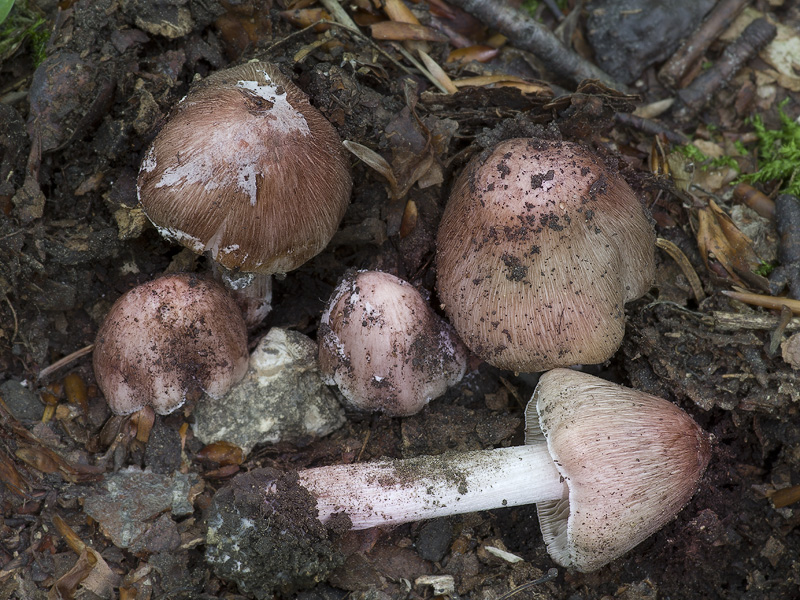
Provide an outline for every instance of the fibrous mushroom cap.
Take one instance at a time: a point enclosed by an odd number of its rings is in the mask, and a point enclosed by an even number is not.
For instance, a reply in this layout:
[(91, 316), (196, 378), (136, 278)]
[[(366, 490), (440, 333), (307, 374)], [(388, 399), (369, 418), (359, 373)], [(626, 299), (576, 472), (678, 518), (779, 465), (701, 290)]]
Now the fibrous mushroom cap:
[(444, 213), (437, 237), (437, 289), (450, 321), (469, 348), (495, 367), (534, 373), (554, 367), (605, 362), (619, 347), (624, 331), (624, 303), (645, 294), (654, 280), (654, 231), (638, 199), (622, 177), (608, 168), (597, 156), (578, 144), (518, 138), (505, 141), (491, 151), (472, 160), (457, 180)]
[(248, 363), (246, 328), (239, 309), (223, 288), (214, 282), (189, 274), (174, 274), (161, 277), (132, 289), (117, 300), (110, 310), (97, 335), (93, 358), (95, 377), (113, 413), (120, 415), (132, 414), (149, 404), (158, 414), (168, 414), (202, 392), (218, 398), (245, 375)]
[(336, 131), (303, 93), (274, 66), (260, 61), (216, 72), (197, 85), (178, 105), (147, 151), (139, 172), (138, 193), (145, 212), (163, 235), (199, 253), (208, 251), (214, 260), (229, 270), (273, 274), (293, 270), (321, 251), (332, 237), (346, 209), (352, 185), (348, 160)]
[(625, 553), (670, 521), (691, 498), (710, 458), (710, 437), (682, 410), (666, 400), (569, 369), (555, 369), (542, 375), (526, 414), (527, 425), (526, 442), (533, 442), (543, 432), (552, 457), (569, 487), (569, 499), (541, 502), (537, 506), (542, 532), (550, 554), (558, 564), (584, 571), (595, 570)]
[(432, 399), (444, 393), (449, 385), (456, 383), (465, 373), (467, 351), (451, 326), (435, 314), (416, 289), (406, 282), (390, 274), (376, 271), (349, 272), (335, 290), (322, 317), (319, 329), (320, 367), (327, 384), (335, 384), (354, 407), (365, 410), (379, 410), (391, 415), (402, 416), (417, 413)]

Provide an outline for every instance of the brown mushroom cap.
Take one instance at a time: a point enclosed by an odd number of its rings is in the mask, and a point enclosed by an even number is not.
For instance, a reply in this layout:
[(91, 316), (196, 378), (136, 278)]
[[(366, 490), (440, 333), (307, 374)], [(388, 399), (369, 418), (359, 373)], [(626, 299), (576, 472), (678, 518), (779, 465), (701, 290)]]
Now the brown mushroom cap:
[(268, 274), (290, 272), (320, 252), (333, 236), (348, 204), (352, 184), (348, 160), (336, 131), (301, 91), (272, 64), (257, 62), (219, 71), (203, 80), (178, 104), (146, 153), (139, 172), (138, 195), (145, 212), (163, 235), (199, 253), (208, 251), (213, 259), (229, 270)]
[(468, 348), (496, 367), (525, 372), (536, 372), (559, 366), (600, 363), (611, 357), (620, 345), (624, 331), (624, 303), (645, 294), (653, 282), (655, 233), (638, 199), (621, 176), (613, 172), (595, 155), (578, 144), (519, 138), (504, 141), (491, 152), (474, 158), (458, 178), (446, 207), (437, 236), (437, 288), (448, 317)]
[(354, 407), (364, 410), (378, 410), (394, 416), (405, 416), (418, 412), (432, 399), (444, 393), (448, 387), (461, 379), (465, 373), (467, 351), (451, 326), (434, 312), (414, 287), (391, 274), (375, 271), (348, 272), (334, 292), (321, 319), (318, 335), (321, 373), (329, 385), (336, 384), (344, 396)]
[(709, 461), (711, 452), (709, 436), (682, 410), (666, 400), (569, 369), (555, 369), (542, 375), (526, 414), (526, 443), (534, 443), (543, 431), (551, 455), (569, 488), (569, 499), (539, 502), (537, 508), (544, 539), (550, 554), (558, 564), (587, 572), (597, 569), (631, 549), (670, 521), (690, 499)]
[(198, 397), (202, 391), (213, 397), (219, 397), (244, 376), (248, 363), (247, 338), (245, 325), (238, 307), (222, 287), (214, 282), (189, 274), (174, 274), (164, 276), (130, 290), (115, 302), (98, 332), (93, 357), (94, 373), (112, 411), (119, 415), (131, 414), (150, 404), (158, 414), (167, 414), (177, 409), (188, 399)]

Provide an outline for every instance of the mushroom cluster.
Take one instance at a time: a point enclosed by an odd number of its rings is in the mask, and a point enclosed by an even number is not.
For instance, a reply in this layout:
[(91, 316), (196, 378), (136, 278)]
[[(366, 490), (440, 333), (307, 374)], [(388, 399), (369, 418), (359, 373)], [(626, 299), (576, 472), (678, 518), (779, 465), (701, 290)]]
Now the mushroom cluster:
[(494, 366), (520, 372), (537, 372), (560, 366), (601, 363), (610, 358), (620, 346), (624, 331), (624, 304), (643, 295), (654, 281), (655, 232), (640, 202), (622, 177), (607, 167), (600, 158), (579, 144), (524, 138), (511, 139), (474, 158), (457, 179), (446, 207), (437, 236), (437, 288), (445, 311), (459, 335), (473, 352)]
[[(544, 371), (526, 412), (526, 444), (519, 447), (306, 469), (287, 479), (235, 479), (216, 495), (209, 514), (207, 558), (219, 573), (248, 589), (253, 582), (248, 553), (269, 548), (269, 561), (281, 554), (287, 534), (297, 546), (305, 534), (324, 535), (329, 523), (356, 529), (536, 502), (544, 540), (555, 563), (582, 571), (594, 571), (628, 551), (673, 518), (690, 499), (710, 458), (710, 438), (688, 415), (668, 401), (562, 367), (607, 361), (620, 346), (624, 330), (624, 304), (645, 294), (654, 279), (654, 230), (645, 210), (621, 175), (579, 143), (513, 138), (474, 158), (459, 176), (446, 207), (437, 236), (437, 290), (449, 323), (435, 313), (417, 289), (390, 273), (351, 270), (339, 284), (321, 317), (318, 335), (320, 366), (328, 384), (336, 384), (351, 406), (398, 416), (412, 415), (465, 375), (468, 349), (497, 368), (531, 372)], [(143, 210), (164, 236), (213, 259), (229, 288), (241, 291), (249, 325), (258, 322), (269, 308), (269, 276), (293, 270), (322, 250), (335, 232), (347, 206), (352, 185), (347, 159), (335, 130), (297, 87), (270, 64), (257, 62), (217, 72), (195, 86), (177, 106), (146, 153), (139, 172), (138, 191)], [(100, 331), (94, 357), (97, 379), (115, 412), (126, 415), (153, 401), (156, 412), (167, 414), (201, 392), (220, 396), (247, 368), (246, 326), (226, 290), (194, 275), (173, 275), (132, 290), (116, 303)], [(298, 558), (296, 572), (279, 570), (284, 592), (293, 576), (305, 584), (323, 578)], [(306, 508), (303, 530), (292, 530), (298, 497)], [(150, 377), (145, 394), (132, 387)], [(252, 511), (236, 503), (245, 500), (259, 505)], [(197, 311), (200, 296), (213, 308)], [(250, 539), (265, 532), (275, 539)], [(246, 514), (260, 514), (258, 525)]]
[(348, 205), (352, 184), (347, 157), (335, 129), (300, 89), (271, 63), (255, 62), (215, 72), (199, 83), (177, 105), (145, 154), (139, 173), (138, 194), (142, 208), (162, 235), (196, 252), (209, 254), (225, 275), (224, 279), (233, 289), (255, 290), (245, 302), (250, 323), (259, 321), (269, 309), (268, 286), (270, 275), (291, 272), (324, 249), (336, 230)]

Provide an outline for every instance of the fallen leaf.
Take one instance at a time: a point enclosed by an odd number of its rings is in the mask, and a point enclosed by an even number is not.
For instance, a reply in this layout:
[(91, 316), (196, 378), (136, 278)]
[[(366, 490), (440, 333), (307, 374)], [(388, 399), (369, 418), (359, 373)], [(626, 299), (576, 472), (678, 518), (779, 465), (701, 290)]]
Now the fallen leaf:
[(704, 261), (709, 271), (713, 272), (711, 261), (719, 263), (731, 279), (744, 288), (769, 292), (769, 285), (767, 280), (753, 271), (762, 263), (753, 248), (753, 241), (742, 233), (729, 217), (713, 200), (709, 200), (708, 205), (697, 212), (697, 243)]
[(499, 49), (486, 45), (475, 45), (457, 49), (450, 52), (446, 60), (447, 63), (456, 62), (468, 63), (473, 61), (482, 62), (487, 62), (496, 57), (499, 53)]
[(383, 21), (370, 26), (373, 38), (381, 40), (406, 41), (421, 41), (448, 42), (448, 37), (428, 27), (414, 24), (391, 21)]

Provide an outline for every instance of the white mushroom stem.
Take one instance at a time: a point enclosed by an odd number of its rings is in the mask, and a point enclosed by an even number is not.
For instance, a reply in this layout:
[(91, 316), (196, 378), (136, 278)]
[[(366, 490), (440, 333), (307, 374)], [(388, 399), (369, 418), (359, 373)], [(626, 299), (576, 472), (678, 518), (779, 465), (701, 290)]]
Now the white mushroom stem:
[(252, 329), (262, 322), (272, 309), (272, 276), (268, 274), (254, 273), (232, 273), (212, 260), (211, 262), (213, 275), (227, 288), (241, 310), (248, 330)]
[(304, 470), (299, 473), (299, 482), (317, 499), (318, 517), (324, 524), (336, 513), (345, 513), (351, 518), (353, 529), (364, 529), (381, 525), (389, 525), (484, 510), (568, 498), (568, 489), (548, 451), (546, 444), (542, 442), (524, 446), (421, 457), (402, 460), (388, 460), (356, 464), (328, 466)]

